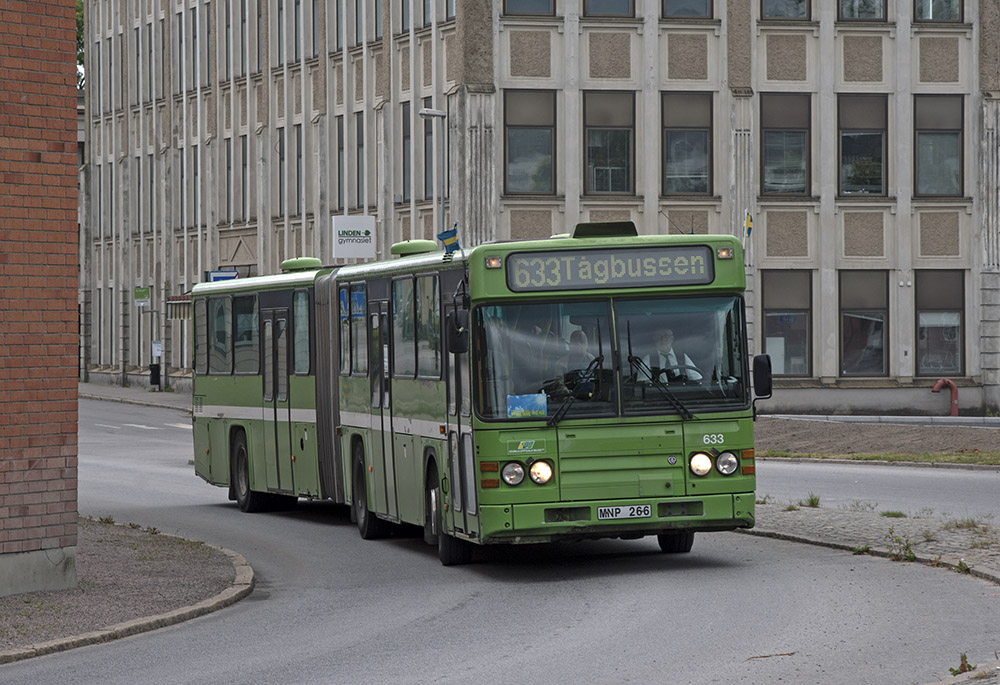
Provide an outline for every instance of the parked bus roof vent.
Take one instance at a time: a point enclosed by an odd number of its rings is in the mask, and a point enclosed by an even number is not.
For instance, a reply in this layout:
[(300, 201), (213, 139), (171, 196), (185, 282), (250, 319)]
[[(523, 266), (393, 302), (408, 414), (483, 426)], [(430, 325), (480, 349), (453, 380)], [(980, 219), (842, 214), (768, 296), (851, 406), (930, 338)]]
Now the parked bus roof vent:
[(281, 263), (281, 269), (283, 273), (301, 272), (318, 269), (322, 267), (322, 260), (312, 257), (301, 257), (299, 258), (293, 258), (285, 260)]
[(393, 244), (391, 248), (391, 254), (404, 257), (435, 252), (440, 250), (436, 242), (429, 240), (424, 240), (419, 239), (403, 241)]
[(638, 236), (637, 229), (633, 221), (617, 221), (615, 222), (600, 222), (578, 223), (575, 228), (571, 237), (575, 238), (623, 237)]

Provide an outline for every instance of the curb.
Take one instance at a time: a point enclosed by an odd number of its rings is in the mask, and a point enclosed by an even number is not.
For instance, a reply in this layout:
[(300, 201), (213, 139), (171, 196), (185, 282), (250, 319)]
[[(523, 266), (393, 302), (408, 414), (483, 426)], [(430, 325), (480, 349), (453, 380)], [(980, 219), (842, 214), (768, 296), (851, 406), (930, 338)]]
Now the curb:
[(255, 585), (255, 575), (253, 569), (242, 555), (224, 548), (210, 545), (227, 555), (234, 567), (235, 575), (232, 585), (216, 595), (191, 606), (183, 607), (160, 614), (126, 621), (101, 630), (13, 649), (0, 653), (0, 664), (7, 664), (39, 656), (65, 651), (79, 647), (103, 643), (177, 624), (211, 613), (234, 604), (251, 593)]
[(184, 412), (190, 415), (191, 411), (191, 407), (180, 407), (165, 403), (122, 397), (112, 397), (105, 395), (78, 392), (77, 399), (83, 399), (105, 401), (113, 402), (158, 408), (170, 409)]

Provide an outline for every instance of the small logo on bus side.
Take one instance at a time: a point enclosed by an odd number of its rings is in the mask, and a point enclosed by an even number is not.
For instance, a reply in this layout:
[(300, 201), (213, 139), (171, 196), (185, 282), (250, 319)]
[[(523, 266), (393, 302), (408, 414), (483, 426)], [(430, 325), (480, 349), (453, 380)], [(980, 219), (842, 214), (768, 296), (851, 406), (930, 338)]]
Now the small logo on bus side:
[(544, 453), (546, 450), (546, 440), (531, 439), (533, 440), (507, 441), (508, 454), (531, 454)]

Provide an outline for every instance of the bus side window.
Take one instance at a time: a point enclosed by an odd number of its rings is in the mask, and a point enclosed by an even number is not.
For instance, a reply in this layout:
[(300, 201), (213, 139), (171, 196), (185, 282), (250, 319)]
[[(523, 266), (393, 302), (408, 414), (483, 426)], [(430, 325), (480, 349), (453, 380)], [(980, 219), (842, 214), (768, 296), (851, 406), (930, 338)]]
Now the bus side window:
[(207, 314), (207, 301), (203, 299), (195, 302), (194, 311), (194, 347), (195, 365), (194, 369), (196, 374), (202, 376), (207, 374), (208, 370), (208, 337)]
[(232, 330), (232, 301), (227, 297), (225, 298), (214, 298), (209, 301), (210, 342), (209, 347), (209, 373), (213, 375), (226, 375), (231, 374), (233, 365)]
[(309, 293), (305, 291), (295, 291), (293, 298), (293, 355), (294, 365), (293, 370), (296, 375), (307, 375), (310, 370), (310, 326)]
[(440, 301), (437, 275), (418, 276), (416, 285), (417, 375), (423, 377), (441, 378), (441, 338)]
[(351, 332), (350, 301), (349, 290), (346, 286), (339, 289), (339, 330), (340, 366), (340, 374), (345, 375), (349, 374), (351, 369)]
[(416, 375), (416, 346), (414, 304), (414, 281), (410, 278), (402, 278), (392, 282), (392, 319), (393, 351), (393, 373), (395, 377), (406, 377), (411, 378)]
[(255, 375), (259, 373), (259, 346), (258, 313), (257, 299), (255, 295), (233, 297), (233, 310), (235, 322), (234, 351), (235, 373), (240, 374), (248, 374)]
[(351, 285), (351, 369), (352, 373), (367, 376), (368, 370), (366, 304), (367, 304), (366, 289), (364, 284)]

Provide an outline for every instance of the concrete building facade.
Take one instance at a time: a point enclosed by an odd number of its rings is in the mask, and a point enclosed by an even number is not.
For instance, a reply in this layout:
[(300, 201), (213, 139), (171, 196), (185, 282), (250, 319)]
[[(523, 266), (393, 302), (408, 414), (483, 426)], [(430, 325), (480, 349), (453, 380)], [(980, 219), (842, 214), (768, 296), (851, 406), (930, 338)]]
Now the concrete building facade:
[(6, 3), (0, 16), (0, 216), (0, 596), (24, 592), (76, 587), (77, 515), (77, 317), (78, 250), (77, 123), (75, 104), (75, 12), (69, 3), (45, 0), (33, 3)]
[[(930, 391), (941, 377), (956, 383), (963, 411), (993, 411), (1000, 403), (1000, 13), (995, 0), (145, 0), (88, 0), (87, 197), (81, 250), (85, 266), (81, 293), (83, 370), (124, 382), (157, 360), (170, 372), (167, 383), (182, 383), (190, 361), (183, 295), (213, 270), (237, 270), (241, 275), (275, 273), (284, 258), (307, 255), (335, 261), (330, 222), (333, 215), (374, 215), (380, 257), (395, 240), (432, 237), (457, 222), (462, 242), (549, 237), (580, 221), (632, 219), (643, 233), (728, 233), (745, 236), (753, 348), (772, 355), (779, 389), (769, 407), (778, 410), (948, 412), (949, 400)], [(134, 287), (151, 286), (149, 306), (136, 307)], [(422, 108), (444, 110), (445, 120), (420, 116)]]

